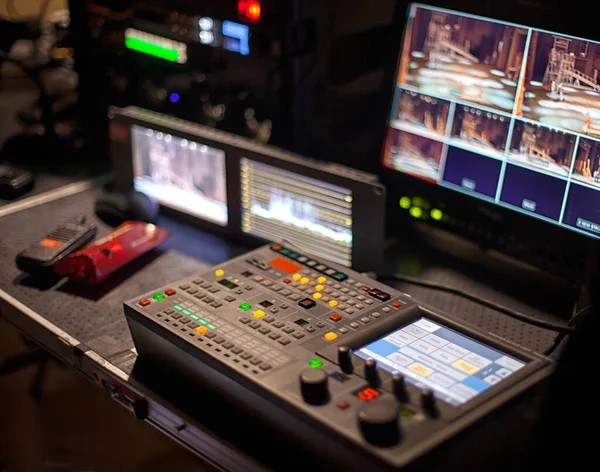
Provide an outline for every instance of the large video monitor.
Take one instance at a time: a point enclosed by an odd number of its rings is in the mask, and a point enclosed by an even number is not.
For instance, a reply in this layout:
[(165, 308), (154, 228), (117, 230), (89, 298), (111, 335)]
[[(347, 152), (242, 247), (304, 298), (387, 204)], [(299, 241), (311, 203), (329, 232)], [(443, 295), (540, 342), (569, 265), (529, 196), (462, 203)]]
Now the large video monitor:
[(386, 168), (478, 199), (594, 238), (600, 238), (600, 77), (600, 43), (536, 28), (420, 4), (412, 3), (409, 10), (396, 78), (396, 90), (389, 123), (383, 159)]

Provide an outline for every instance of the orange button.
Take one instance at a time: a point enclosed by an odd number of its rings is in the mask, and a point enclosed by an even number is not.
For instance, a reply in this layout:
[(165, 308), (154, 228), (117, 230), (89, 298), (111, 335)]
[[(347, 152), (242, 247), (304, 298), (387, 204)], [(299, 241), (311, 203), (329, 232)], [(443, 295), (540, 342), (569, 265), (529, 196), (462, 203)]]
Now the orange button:
[(143, 299), (138, 302), (142, 307), (145, 307), (151, 304), (150, 300), (146, 299)]
[(39, 242), (40, 246), (50, 248), (55, 248), (61, 245), (61, 242), (56, 240), (46, 238)]
[(396, 301), (397, 302), (393, 302), (392, 305), (393, 307), (398, 308), (402, 306), (400, 302)]
[(341, 320), (343, 318), (338, 314), (334, 314), (329, 317), (329, 319), (332, 321), (337, 322)]
[(174, 289), (170, 288), (164, 291), (165, 295), (170, 296), (174, 295), (175, 293), (176, 295), (176, 291)]
[(287, 284), (291, 283), (291, 280), (288, 278), (287, 278), (283, 280), (283, 283)]
[(298, 271), (302, 269), (302, 266), (301, 266), (286, 259), (281, 257), (278, 257), (268, 262), (268, 264), (280, 270), (285, 273), (290, 274)]
[(199, 334), (204, 334), (210, 330), (205, 326), (200, 326), (195, 329), (195, 331)]
[(338, 337), (337, 333), (329, 332), (325, 334), (324, 337), (327, 341), (333, 341), (337, 339)]

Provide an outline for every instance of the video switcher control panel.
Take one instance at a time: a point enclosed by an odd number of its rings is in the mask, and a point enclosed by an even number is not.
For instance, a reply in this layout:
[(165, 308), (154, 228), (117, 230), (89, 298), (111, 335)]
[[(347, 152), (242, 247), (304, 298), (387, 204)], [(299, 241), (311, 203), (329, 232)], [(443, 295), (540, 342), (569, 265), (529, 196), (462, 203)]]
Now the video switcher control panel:
[[(183, 364), (216, 370), (223, 377), (252, 391), (272, 408), (277, 406), (343, 444), (353, 443), (364, 454), (389, 466), (402, 467), (466, 427), (549, 374), (553, 365), (549, 359), (497, 338), (446, 314), (430, 308), (395, 290), (352, 270), (314, 258), (284, 244), (271, 244), (224, 263), (206, 272), (156, 289), (124, 304), (125, 312), (139, 355), (175, 372), (191, 372)], [(247, 407), (261, 409), (258, 403)]]

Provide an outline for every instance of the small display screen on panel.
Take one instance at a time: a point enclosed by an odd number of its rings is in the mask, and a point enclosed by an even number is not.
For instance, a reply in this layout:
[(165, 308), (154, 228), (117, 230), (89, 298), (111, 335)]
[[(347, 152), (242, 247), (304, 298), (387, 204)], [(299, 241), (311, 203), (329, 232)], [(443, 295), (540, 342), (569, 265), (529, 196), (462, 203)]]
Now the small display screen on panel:
[(334, 262), (347, 266), (352, 265), (353, 221), (353, 197), (351, 191), (328, 183), (248, 159), (241, 158), (242, 231), (265, 240), (288, 241), (306, 251)]
[(501, 21), (414, 3), (410, 7), (399, 62), (395, 93), (383, 160), (385, 167), (593, 237), (600, 237), (600, 82), (597, 71), (600, 60), (600, 43)]
[(134, 184), (136, 189), (154, 198), (164, 205), (225, 227), (228, 222), (225, 152), (219, 149), (148, 128), (135, 125), (132, 128), (132, 140), (134, 164)]
[[(432, 389), (437, 397), (452, 405), (459, 406), (476, 397), (498, 383), (509, 377), (526, 365), (524, 362), (431, 320), (426, 318), (421, 318), (357, 350), (356, 355), (364, 359), (372, 358), (378, 361), (379, 366), (387, 371), (401, 373), (411, 383), (422, 389)], [(359, 398), (364, 399), (364, 391)]]

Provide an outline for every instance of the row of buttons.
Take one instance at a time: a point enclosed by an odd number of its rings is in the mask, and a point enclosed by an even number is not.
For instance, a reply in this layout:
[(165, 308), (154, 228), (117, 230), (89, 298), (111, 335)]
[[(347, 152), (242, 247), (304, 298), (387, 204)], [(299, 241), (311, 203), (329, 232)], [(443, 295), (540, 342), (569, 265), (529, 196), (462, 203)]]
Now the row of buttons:
[(296, 251), (288, 248), (286, 248), (279, 244), (275, 244), (271, 246), (272, 250), (315, 270), (321, 273), (329, 276), (338, 281), (343, 281), (349, 277), (342, 272), (327, 266), (306, 256), (300, 254)]
[[(205, 322), (205, 320), (200, 319), (196, 322), (189, 318), (183, 317), (182, 312), (188, 310), (176, 311), (170, 308), (157, 315), (161, 319), (165, 314), (170, 316), (162, 320), (167, 324), (170, 323), (173, 328), (179, 328), (183, 332), (190, 330), (202, 337), (196, 339), (202, 343), (205, 338), (211, 342), (206, 344), (209, 348), (215, 346), (217, 352), (228, 351), (237, 356), (242, 360), (253, 366), (257, 366), (263, 371), (268, 371), (273, 367), (267, 362), (229, 341), (223, 336), (213, 331), (216, 327)], [(249, 367), (247, 364), (243, 367)], [(230, 357), (226, 353), (226, 357)], [(237, 362), (235, 358), (233, 362)]]
[[(263, 325), (257, 321), (254, 321), (250, 318), (240, 318), (239, 321), (243, 324), (247, 325), (251, 328), (257, 330), (260, 334), (267, 335), (270, 339), (275, 340), (281, 345), (285, 346), (291, 343), (291, 340), (281, 335), (267, 326)], [(273, 323), (274, 328), (280, 327), (282, 331), (293, 335), (298, 339), (304, 337), (304, 333), (293, 333), (293, 328), (286, 327), (283, 322), (277, 321), (271, 317), (266, 317), (262, 320), (266, 323)]]
[[(367, 324), (371, 321), (380, 318), (382, 314), (386, 314), (390, 313), (394, 309), (398, 309), (403, 306), (401, 302), (395, 301), (390, 305), (380, 308), (381, 313), (378, 311), (373, 313), (369, 316), (364, 316), (358, 320), (363, 324)], [(330, 316), (330, 320), (337, 322), (341, 320), (341, 316), (336, 314)], [(361, 325), (357, 322), (353, 322), (348, 325), (354, 330), (357, 330)], [(348, 329), (344, 327), (338, 329), (338, 332), (342, 334), (348, 334)]]
[[(156, 293), (156, 294), (152, 296), (152, 299), (157, 302), (164, 300), (166, 296), (172, 296), (176, 294), (175, 290), (171, 288), (165, 290), (164, 294), (162, 293)], [(139, 305), (143, 307), (147, 307), (151, 304), (150, 300), (145, 298), (139, 301), (138, 302)]]

